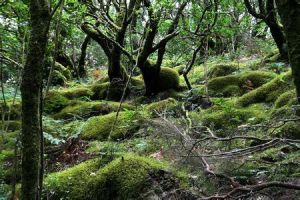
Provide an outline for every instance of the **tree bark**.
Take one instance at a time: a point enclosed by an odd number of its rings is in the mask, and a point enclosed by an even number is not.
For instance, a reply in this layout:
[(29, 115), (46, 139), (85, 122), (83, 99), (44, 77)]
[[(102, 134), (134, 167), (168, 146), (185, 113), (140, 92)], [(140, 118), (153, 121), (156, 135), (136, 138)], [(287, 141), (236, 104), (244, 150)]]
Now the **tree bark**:
[(87, 35), (83, 43), (82, 44), (81, 49), (81, 53), (78, 65), (78, 70), (79, 76), (80, 78), (84, 78), (86, 75), (85, 62), (86, 56), (86, 52), (89, 42), (90, 44), (91, 38), (88, 36)]
[(299, 0), (276, 0), (276, 2), (278, 9), (279, 14), (281, 18), (286, 36), (288, 48), (289, 58), (295, 85), (297, 94), (298, 103), (300, 103), (300, 4)]
[(266, 4), (266, 8), (267, 14), (265, 18), (265, 22), (270, 29), (271, 34), (277, 46), (282, 60), (288, 60), (288, 53), (286, 47), (286, 39), (282, 30), (277, 21), (276, 16), (274, 1), (275, 0), (267, 0)]
[(22, 106), (22, 134), (21, 138), (22, 144), (22, 179), (21, 198), (24, 200), (32, 200), (37, 198), (38, 188), (42, 183), (39, 184), (40, 154), (41, 137), (40, 116), (41, 97), (42, 77), (45, 53), (47, 43), (49, 26), (51, 16), (49, 6), (48, 0), (30, 0), (30, 22), (31, 30), (28, 51), (26, 62), (23, 73), (21, 86)]

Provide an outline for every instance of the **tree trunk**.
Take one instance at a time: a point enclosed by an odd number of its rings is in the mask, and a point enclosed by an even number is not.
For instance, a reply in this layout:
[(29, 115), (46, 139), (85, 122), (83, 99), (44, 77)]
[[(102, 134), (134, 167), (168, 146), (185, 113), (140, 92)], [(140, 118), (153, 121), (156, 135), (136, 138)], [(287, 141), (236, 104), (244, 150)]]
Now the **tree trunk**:
[(30, 20), (31, 30), (31, 34), (29, 42), (28, 52), (26, 62), (23, 73), (21, 86), (22, 106), (22, 135), (21, 139), (22, 143), (22, 184), (21, 195), (23, 200), (32, 200), (37, 198), (38, 188), (42, 183), (39, 184), (40, 152), (41, 137), (40, 116), (42, 78), (42, 74), (44, 65), (44, 60), (50, 19), (49, 4), (48, 0), (30, 0), (30, 12), (31, 16)]
[(298, 0), (276, 0), (277, 5), (279, 14), (282, 20), (283, 25), (286, 36), (288, 47), (289, 58), (295, 85), (297, 94), (298, 103), (300, 103), (300, 5)]
[(267, 25), (270, 29), (271, 34), (279, 50), (281, 59), (284, 60), (288, 60), (288, 53), (286, 47), (286, 39), (282, 30), (277, 21), (276, 16), (274, 1), (275, 0), (267, 0), (266, 5), (267, 17), (266, 15), (265, 21)]
[(86, 57), (86, 53), (87, 47), (90, 42), (91, 38), (88, 36), (87, 35), (83, 43), (82, 44), (81, 49), (81, 53), (78, 65), (78, 70), (79, 76), (80, 78), (84, 78), (86, 76), (85, 61)]
[(143, 78), (145, 85), (146, 93), (145, 91), (145, 96), (151, 96), (155, 95), (160, 91), (158, 90), (159, 86), (157, 84), (158, 82), (160, 70), (160, 67), (158, 67), (155, 65), (150, 64), (149, 60), (148, 62), (147, 60), (143, 66), (139, 66), (142, 73)]

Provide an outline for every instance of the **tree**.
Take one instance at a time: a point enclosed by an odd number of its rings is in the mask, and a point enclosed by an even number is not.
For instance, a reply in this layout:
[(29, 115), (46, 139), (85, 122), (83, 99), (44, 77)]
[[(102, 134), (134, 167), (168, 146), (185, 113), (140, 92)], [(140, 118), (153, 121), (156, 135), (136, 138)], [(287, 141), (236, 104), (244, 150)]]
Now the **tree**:
[(41, 159), (42, 161), (41, 148), (42, 134), (41, 125), (42, 85), (42, 79), (44, 64), (44, 60), (47, 44), (49, 27), (51, 19), (58, 6), (56, 6), (50, 13), (49, 0), (30, 0), (29, 4), (30, 18), (30, 24), (31, 30), (26, 61), (23, 72), (21, 86), (22, 108), (22, 133), (21, 137), (22, 147), (22, 177), (21, 184), (22, 182), (21, 195), (23, 200), (39, 199), (40, 195), (39, 191), (42, 186), (42, 180)]
[(298, 0), (276, 0), (276, 2), (278, 9), (279, 14), (281, 18), (286, 36), (288, 48), (290, 64), (291, 65), (294, 81), (296, 88), (298, 103), (300, 103), (300, 25), (300, 4)]
[[(265, 0), (267, 1), (262, 0), (258, 0), (257, 5), (258, 9), (256, 9), (255, 4), (251, 4), (250, 0), (244, 0), (245, 5), (248, 11), (253, 17), (263, 20), (270, 29), (271, 34), (279, 50), (281, 59), (286, 60), (288, 59), (288, 53), (286, 47), (286, 39), (283, 32), (281, 27), (280, 26), (277, 21), (275, 5), (274, 4), (274, 0)], [(256, 11), (259, 10), (259, 12)]]
[[(177, 5), (176, 13), (173, 7), (166, 9), (158, 3), (155, 6), (154, 3), (148, 0), (131, 0), (127, 5), (127, 1), (122, 1), (119, 3), (115, 3), (108, 1), (105, 5), (103, 1), (98, 1), (99, 5), (90, 5), (91, 12), (98, 13), (100, 16), (92, 15), (98, 22), (94, 25), (86, 21), (82, 26), (83, 31), (87, 34), (101, 46), (105, 53), (108, 59), (108, 63), (109, 67), (108, 72), (111, 83), (116, 81), (113, 80), (125, 80), (127, 76), (125, 69), (121, 65), (121, 56), (124, 54), (129, 60), (129, 62), (135, 64), (141, 71), (144, 79), (146, 90), (146, 95), (151, 95), (158, 92), (158, 79), (160, 72), (161, 66), (166, 49), (167, 43), (178, 34), (177, 27), (182, 13), (187, 3), (178, 4), (166, 2), (159, 2), (161, 3)], [(125, 44), (126, 37), (131, 38), (136, 34), (141, 39), (139, 41), (133, 41), (131, 52), (126, 49)], [(163, 22), (162, 18), (167, 18), (169, 23), (163, 28), (166, 28), (166, 35), (160, 35), (158, 30), (163, 27), (160, 26)], [(149, 61), (149, 57), (156, 52), (157, 52), (156, 62), (152, 63)], [(131, 32), (127, 33), (128, 26), (131, 25)], [(161, 39), (156, 38), (159, 35)], [(139, 21), (137, 22), (138, 17)]]
[[(139, 0), (131, 0), (127, 5), (127, 1), (121, 1), (118, 3), (114, 1), (98, 1), (92, 2), (88, 5), (90, 9), (90, 15), (97, 20), (96, 25), (86, 22), (81, 25), (83, 31), (100, 45), (108, 59), (108, 74), (111, 82), (122, 82), (126, 79), (126, 75), (122, 69), (121, 62), (122, 49), (124, 48), (124, 42), (126, 34), (127, 29), (136, 13), (135, 11), (140, 2)], [(97, 28), (101, 25), (101, 29)], [(110, 16), (114, 14), (114, 17)]]

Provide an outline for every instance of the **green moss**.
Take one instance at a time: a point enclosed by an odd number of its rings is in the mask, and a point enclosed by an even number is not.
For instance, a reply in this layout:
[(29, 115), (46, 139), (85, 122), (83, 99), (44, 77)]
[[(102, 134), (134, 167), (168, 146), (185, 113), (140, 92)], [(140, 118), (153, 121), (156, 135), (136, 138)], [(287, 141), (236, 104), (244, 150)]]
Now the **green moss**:
[(148, 158), (130, 155), (125, 155), (121, 158), (116, 159), (109, 163), (99, 159), (88, 161), (61, 172), (53, 173), (47, 176), (45, 180), (45, 193), (52, 195), (50, 199), (70, 199), (74, 200), (79, 199), (99, 199), (103, 200), (114, 199), (120, 199), (137, 198), (140, 193), (148, 186), (148, 174), (151, 170), (162, 169), (167, 169), (166, 165), (154, 160)]
[(59, 91), (60, 93), (61, 94), (67, 98), (70, 99), (88, 98), (90, 98), (93, 94), (93, 93), (89, 88), (85, 87), (76, 87), (74, 88), (70, 88)]
[(0, 104), (1, 107), (0, 112), (0, 116), (2, 120), (2, 116), (4, 113), (4, 119), (7, 120), (8, 120), (8, 116), (9, 114), (9, 119), (12, 120), (20, 120), (21, 118), (21, 104), (22, 103), (18, 102), (13, 105), (13, 103), (11, 102), (7, 102), (8, 109), (4, 109), (5, 107), (2, 101)]
[(95, 174), (99, 169), (99, 168), (103, 166), (103, 163), (101, 159), (93, 159), (95, 160), (90, 160), (82, 163), (73, 167), (60, 172), (49, 174), (45, 179), (44, 186), (45, 192), (44, 196), (50, 195), (52, 200), (67, 199), (85, 199), (85, 195), (88, 191), (86, 185), (89, 180), (93, 178), (93, 174)]
[(160, 69), (159, 79), (157, 84), (159, 87), (159, 91), (165, 91), (171, 89), (177, 89), (179, 86), (179, 75), (177, 71), (171, 68), (164, 67)]
[(207, 87), (209, 92), (211, 96), (217, 96), (226, 97), (235, 96), (239, 96), (266, 83), (276, 76), (275, 75), (274, 73), (257, 71), (253, 71), (251, 72), (247, 72), (235, 75), (231, 75), (214, 78), (208, 81)]
[(55, 66), (54, 69), (61, 73), (67, 80), (71, 79), (71, 75), (72, 77), (70, 70), (59, 63), (57, 62), (55, 62)]
[(49, 91), (44, 100), (44, 109), (45, 113), (50, 114), (56, 113), (63, 109), (65, 107), (70, 103), (68, 99), (59, 93), (54, 91)]
[(158, 114), (160, 114), (166, 112), (170, 112), (174, 110), (175, 109), (179, 106), (179, 102), (172, 98), (169, 98), (164, 100), (156, 102), (150, 104), (145, 107), (148, 112), (155, 116)]
[(106, 83), (94, 84), (91, 88), (91, 89), (93, 92), (93, 94), (91, 98), (94, 100), (101, 100), (106, 99), (107, 96), (107, 92), (109, 88), (110, 84), (109, 82), (104, 82)]
[(253, 105), (247, 108), (235, 108), (233, 104), (225, 104), (225, 103), (221, 106), (215, 106), (211, 108), (206, 110), (202, 110), (199, 114), (200, 119), (203, 125), (211, 127), (217, 130), (222, 129), (227, 129), (236, 128), (237, 126), (245, 123), (250, 124), (256, 124), (260, 122), (261, 122), (267, 118), (267, 113), (264, 111), (267, 109), (262, 106), (264, 105)]
[(52, 74), (52, 78), (51, 83), (53, 85), (58, 85), (62, 86), (66, 84), (67, 80), (67, 78), (59, 71), (58, 70), (54, 70)]
[(277, 99), (274, 104), (274, 108), (277, 109), (287, 105), (291, 106), (291, 105), (295, 104), (297, 100), (296, 99), (296, 94), (295, 90), (291, 90), (289, 91), (288, 91), (280, 95)]
[(167, 167), (165, 165), (157, 161), (153, 160), (149, 158), (134, 156), (124, 156), (123, 159), (120, 158), (113, 161), (102, 169), (98, 171), (94, 179), (91, 180), (88, 185), (92, 189), (90, 199), (101, 199), (105, 200), (114, 199), (137, 199), (142, 192), (148, 187), (150, 187), (148, 180), (148, 175), (150, 171), (161, 169), (165, 169)]
[(182, 75), (186, 67), (186, 65), (181, 65), (177, 66), (174, 68), (178, 73), (180, 75)]
[[(116, 118), (116, 113), (114, 112), (106, 115), (94, 117), (90, 118), (83, 127), (81, 136), (83, 139), (87, 139), (89, 140), (93, 139), (104, 140), (109, 139), (116, 140), (125, 138), (129, 136), (137, 130), (140, 126), (137, 119), (139, 119), (138, 113), (137, 113), (133, 111), (126, 111), (124, 112), (120, 112), (119, 114), (117, 123), (114, 123)], [(111, 133), (112, 126), (115, 124), (113, 131)]]
[(238, 68), (237, 64), (231, 63), (229, 64), (221, 64), (215, 65), (208, 71), (207, 76), (207, 77), (211, 79), (212, 78), (220, 77), (221, 76), (225, 76), (229, 75), (238, 70)]
[[(99, 101), (88, 102), (80, 101), (74, 101), (68, 106), (61, 110), (60, 112), (53, 115), (54, 119), (67, 119), (79, 117), (82, 118), (87, 118), (92, 116), (101, 115), (107, 114), (117, 110), (119, 106), (119, 102)], [(134, 107), (126, 103), (123, 103), (122, 110), (127, 109), (134, 109)]]
[[(4, 134), (4, 139), (1, 135), (0, 139), (1, 149), (5, 150), (4, 151), (4, 153), (3, 154), (6, 155), (4, 159), (8, 156), (5, 152), (10, 152), (14, 149), (15, 144), (17, 140), (18, 138), (19, 140), (19, 131), (14, 131), (16, 132), (8, 132)], [(10, 153), (8, 155), (9, 157), (10, 155)], [(2, 154), (2, 152), (0, 153)], [(2, 160), (1, 158), (0, 160)]]
[(256, 103), (265, 102), (273, 102), (282, 94), (287, 91), (291, 89), (292, 85), (292, 77), (290, 72), (281, 75), (275, 78), (271, 81), (244, 95), (237, 100), (237, 104), (241, 106), (245, 106)]
[(285, 138), (299, 140), (300, 138), (300, 126), (299, 122), (288, 122), (274, 132), (274, 135), (281, 138)]
[(131, 80), (131, 84), (132, 86), (141, 88), (144, 87), (144, 83), (142, 79), (140, 78), (142, 77), (132, 77)]

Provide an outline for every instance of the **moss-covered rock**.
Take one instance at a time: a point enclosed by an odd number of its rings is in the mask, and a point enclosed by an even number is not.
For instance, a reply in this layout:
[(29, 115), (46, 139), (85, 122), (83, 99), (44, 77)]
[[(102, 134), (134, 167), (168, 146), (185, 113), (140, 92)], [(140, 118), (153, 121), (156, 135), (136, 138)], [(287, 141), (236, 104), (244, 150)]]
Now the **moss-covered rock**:
[(166, 112), (170, 113), (171, 112), (175, 112), (175, 109), (179, 107), (180, 107), (180, 105), (178, 101), (173, 98), (169, 98), (161, 101), (155, 102), (154, 102), (146, 106), (145, 108), (147, 112), (151, 113), (152, 116), (157, 116), (157, 114), (160, 114)]
[(102, 100), (106, 99), (107, 95), (107, 92), (109, 88), (110, 84), (109, 82), (104, 82), (106, 83), (95, 84), (91, 86), (91, 91), (92, 89), (93, 94), (91, 98), (93, 100)]
[(292, 88), (292, 77), (291, 72), (287, 72), (275, 78), (271, 81), (254, 90), (253, 90), (239, 98), (236, 103), (241, 106), (245, 106), (256, 103), (265, 102), (274, 102), (280, 95), (289, 90)]
[(229, 75), (238, 70), (238, 68), (237, 64), (232, 63), (230, 64), (219, 64), (212, 66), (212, 68), (208, 70), (207, 76), (209, 79), (218, 77), (223, 76), (225, 76)]
[(140, 125), (139, 120), (140, 117), (138, 113), (133, 111), (126, 111), (124, 112), (119, 112), (119, 115), (116, 123), (115, 124), (116, 116), (116, 112), (101, 116), (93, 117), (87, 120), (86, 124), (83, 127), (81, 135), (82, 139), (93, 140), (91, 139), (105, 140), (109, 139), (114, 140), (122, 139), (126, 138), (130, 136), (139, 129)]
[(160, 71), (158, 83), (157, 84), (159, 88), (158, 89), (159, 92), (165, 91), (171, 89), (177, 89), (179, 86), (179, 75), (177, 71), (171, 68), (166, 67), (162, 67)]
[(58, 112), (68, 105), (70, 102), (66, 97), (62, 95), (58, 92), (53, 91), (49, 91), (44, 100), (44, 109), (45, 113), (50, 114), (56, 113)]
[(247, 72), (235, 75), (231, 75), (214, 78), (208, 81), (207, 87), (210, 94), (212, 96), (222, 97), (239, 96), (252, 90), (266, 83), (271, 80), (276, 76), (274, 73), (257, 71), (253, 71), (251, 72)]
[(284, 106), (290, 106), (297, 103), (296, 94), (295, 90), (292, 90), (285, 92), (278, 97), (274, 104), (274, 108), (276, 109), (280, 108)]
[[(92, 116), (103, 115), (108, 114), (114, 111), (117, 111), (119, 104), (118, 102), (100, 101), (87, 102), (83, 101), (73, 101), (73, 102), (59, 112), (53, 115), (54, 119), (60, 119), (81, 118), (88, 118)], [(135, 108), (134, 107), (126, 103), (122, 103), (122, 108), (121, 110), (127, 109), (131, 110)]]
[(107, 164), (107, 162), (100, 159), (90, 160), (61, 172), (53, 173), (47, 176), (45, 180), (45, 196), (48, 196), (51, 200), (66, 199), (70, 199), (74, 200), (78, 199), (99, 199), (103, 200), (126, 199), (137, 199), (141, 197), (139, 195), (149, 187), (149, 172), (155, 170), (162, 169), (166, 169), (166, 165), (154, 160), (148, 158), (130, 155), (126, 155), (121, 158), (118, 158)]
[(65, 89), (58, 91), (60, 94), (69, 99), (89, 98), (88, 99), (93, 95), (93, 94), (92, 90), (86, 87), (79, 86), (81, 87), (77, 87)]

